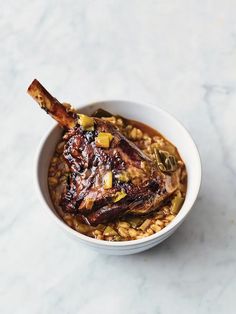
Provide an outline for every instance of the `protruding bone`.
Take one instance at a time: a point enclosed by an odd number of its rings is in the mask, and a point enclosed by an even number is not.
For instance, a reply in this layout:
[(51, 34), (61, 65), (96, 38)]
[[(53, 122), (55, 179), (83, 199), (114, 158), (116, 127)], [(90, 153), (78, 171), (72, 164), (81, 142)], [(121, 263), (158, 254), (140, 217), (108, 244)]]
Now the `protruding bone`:
[(76, 124), (76, 118), (75, 118), (73, 113), (67, 110), (67, 108), (55, 98), (42, 86), (38, 80), (34, 79), (30, 86), (28, 88), (28, 92), (37, 103), (62, 126), (68, 128), (73, 128)]

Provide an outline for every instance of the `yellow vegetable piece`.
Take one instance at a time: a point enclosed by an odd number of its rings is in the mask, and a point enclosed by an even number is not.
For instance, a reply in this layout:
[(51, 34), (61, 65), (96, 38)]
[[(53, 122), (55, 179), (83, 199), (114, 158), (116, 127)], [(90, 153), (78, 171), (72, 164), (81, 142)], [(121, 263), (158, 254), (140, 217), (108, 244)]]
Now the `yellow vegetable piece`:
[(118, 191), (113, 199), (114, 204), (115, 203), (119, 201), (125, 197), (127, 195), (124, 190), (120, 190), (122, 191)]
[(95, 137), (95, 142), (97, 147), (108, 148), (110, 147), (110, 143), (113, 138), (113, 135), (110, 133), (100, 132), (96, 138)]
[(84, 130), (89, 131), (93, 131), (94, 129), (94, 119), (91, 117), (87, 116), (83, 114), (78, 114), (79, 118), (79, 123), (83, 128)]
[(117, 175), (117, 179), (121, 182), (128, 182), (130, 179), (128, 173), (125, 171), (121, 172), (121, 173)]
[(103, 234), (106, 236), (113, 236), (117, 235), (117, 233), (112, 227), (108, 226), (107, 225), (106, 229), (105, 229)]
[(184, 202), (184, 198), (182, 197), (180, 193), (178, 193), (174, 198), (172, 201), (171, 212), (172, 214), (177, 215), (181, 208)]
[(104, 189), (108, 189), (112, 188), (112, 171), (108, 171), (104, 176), (103, 179), (103, 187)]

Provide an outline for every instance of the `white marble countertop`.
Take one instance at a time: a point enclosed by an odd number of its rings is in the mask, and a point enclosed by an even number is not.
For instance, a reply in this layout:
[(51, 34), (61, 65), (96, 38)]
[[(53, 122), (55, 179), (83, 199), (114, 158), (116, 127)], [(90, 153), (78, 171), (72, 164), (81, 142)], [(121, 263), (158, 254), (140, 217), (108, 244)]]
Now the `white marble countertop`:
[[(236, 25), (235, 20), (236, 2), (232, 0), (213, 0), (197, 1), (193, 0), (127, 1), (114, 0), (86, 1), (48, 1), (8, 0), (1, 4), (0, 17), (0, 123), (1, 127), (0, 164), (0, 314), (109, 313), (147, 314), (191, 313), (236, 313), (236, 183)], [(133, 256), (120, 257), (100, 255), (81, 246), (67, 237), (42, 210), (35, 192), (33, 163), (36, 149), (40, 139), (53, 122), (43, 113), (26, 93), (26, 89), (33, 78), (37, 78), (55, 95), (60, 99), (76, 104), (105, 99), (125, 99), (156, 104), (174, 114), (190, 131), (199, 147), (203, 166), (203, 182), (199, 198), (191, 214), (186, 221), (171, 238), (152, 250)]]

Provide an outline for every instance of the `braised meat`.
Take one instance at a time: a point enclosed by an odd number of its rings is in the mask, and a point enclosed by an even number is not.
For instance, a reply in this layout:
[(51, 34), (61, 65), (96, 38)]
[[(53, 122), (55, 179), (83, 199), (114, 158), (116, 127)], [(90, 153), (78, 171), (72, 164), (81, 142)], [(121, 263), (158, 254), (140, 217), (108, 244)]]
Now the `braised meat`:
[(170, 174), (162, 172), (156, 163), (147, 156), (133, 143), (123, 136), (115, 126), (102, 118), (94, 117), (90, 117), (70, 111), (69, 107), (62, 104), (48, 93), (38, 81), (34, 80), (28, 90), (29, 94), (38, 102), (43, 109), (59, 122), (59, 123), (65, 130), (64, 139), (65, 143), (63, 153), (70, 170), (68, 174), (67, 183), (65, 190), (62, 194), (60, 204), (62, 210), (75, 215), (88, 224), (95, 225), (108, 222), (127, 214), (138, 215), (142, 215), (158, 209), (163, 203), (167, 201), (178, 185), (176, 173)]

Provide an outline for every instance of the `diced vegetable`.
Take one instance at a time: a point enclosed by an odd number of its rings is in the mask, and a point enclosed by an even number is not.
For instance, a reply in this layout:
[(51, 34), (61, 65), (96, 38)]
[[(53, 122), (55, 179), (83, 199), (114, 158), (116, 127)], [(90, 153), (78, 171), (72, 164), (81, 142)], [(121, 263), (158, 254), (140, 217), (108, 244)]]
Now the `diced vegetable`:
[(113, 183), (112, 176), (112, 171), (109, 171), (104, 175), (103, 180), (103, 187), (104, 189), (108, 189), (112, 188), (112, 181)]
[(128, 173), (125, 171), (122, 172), (116, 176), (119, 181), (122, 182), (128, 182), (130, 179)]
[(122, 191), (118, 191), (115, 196), (113, 200), (114, 204), (115, 203), (119, 201), (125, 197), (127, 195), (124, 190), (120, 190)]
[(103, 234), (106, 236), (113, 236), (117, 235), (117, 233), (111, 226), (107, 226), (104, 231)]
[(156, 148), (154, 148), (154, 153), (156, 161), (157, 164), (160, 170), (164, 172), (174, 172), (178, 167), (177, 161), (175, 157), (176, 156), (171, 155), (166, 151), (159, 150)]
[(89, 131), (93, 131), (94, 129), (94, 119), (91, 117), (87, 116), (83, 114), (78, 114), (79, 118), (79, 121), (78, 121), (81, 126), (82, 126), (84, 130)]
[(179, 192), (174, 198), (172, 201), (171, 212), (171, 213), (175, 215), (179, 213), (177, 212), (179, 212), (182, 205), (184, 201), (184, 199)]
[(110, 133), (100, 132), (96, 138), (95, 137), (95, 142), (97, 147), (108, 148), (110, 147), (110, 142), (112, 141), (113, 137), (114, 136)]
[(161, 160), (159, 152), (157, 148), (154, 148), (154, 153), (157, 165), (161, 171), (165, 171), (166, 169), (162, 162), (162, 160)]

